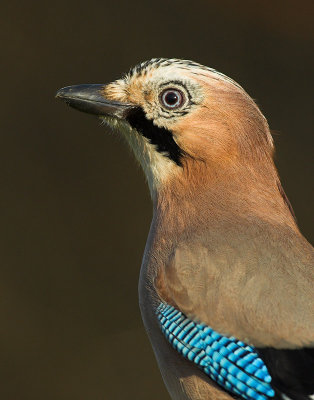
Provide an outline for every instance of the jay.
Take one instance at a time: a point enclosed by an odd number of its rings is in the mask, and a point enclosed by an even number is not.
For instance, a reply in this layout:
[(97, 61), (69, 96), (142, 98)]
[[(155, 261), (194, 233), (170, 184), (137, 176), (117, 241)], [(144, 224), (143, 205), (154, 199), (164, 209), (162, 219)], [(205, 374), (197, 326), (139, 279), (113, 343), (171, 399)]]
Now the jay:
[(191, 61), (159, 58), (138, 64), (126, 76), (110, 84), (80, 85), (66, 87), (57, 91), (57, 97), (76, 109), (96, 115), (110, 128), (121, 133), (129, 144), (146, 175), (154, 211), (139, 278), (139, 297), (141, 313), (165, 383), (172, 399), (177, 400), (221, 399), (272, 400), (301, 400), (314, 399), (314, 291), (313, 248), (299, 231), (292, 208), (281, 185), (273, 159), (274, 147), (267, 121), (255, 103), (238, 83), (221, 73)]

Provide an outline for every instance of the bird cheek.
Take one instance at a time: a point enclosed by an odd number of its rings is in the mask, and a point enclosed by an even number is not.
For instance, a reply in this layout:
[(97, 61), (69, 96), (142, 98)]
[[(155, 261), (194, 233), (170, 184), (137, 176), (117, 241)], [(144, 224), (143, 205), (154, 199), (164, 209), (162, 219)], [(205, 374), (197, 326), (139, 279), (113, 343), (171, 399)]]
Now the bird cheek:
[(158, 118), (158, 113), (150, 104), (144, 103), (142, 106), (142, 108), (145, 114), (146, 119), (151, 120), (153, 121), (154, 125), (158, 126), (159, 127), (163, 127)]
[(143, 92), (144, 102), (149, 104), (152, 105), (155, 99), (155, 97), (152, 91), (148, 90), (144, 90)]
[(203, 152), (204, 148), (204, 143), (198, 138), (189, 132), (184, 132), (186, 133), (182, 133), (178, 134), (174, 133), (173, 134), (174, 139), (179, 147), (186, 153), (196, 158), (199, 158)]

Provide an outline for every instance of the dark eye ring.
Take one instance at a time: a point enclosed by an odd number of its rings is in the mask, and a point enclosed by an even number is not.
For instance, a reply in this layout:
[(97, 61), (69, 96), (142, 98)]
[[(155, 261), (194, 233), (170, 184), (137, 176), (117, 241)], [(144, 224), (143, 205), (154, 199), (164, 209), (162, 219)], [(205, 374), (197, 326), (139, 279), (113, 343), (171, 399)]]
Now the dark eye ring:
[(173, 88), (168, 88), (161, 92), (160, 97), (161, 104), (166, 108), (169, 109), (176, 109), (180, 107), (181, 107), (185, 100), (184, 95), (181, 90), (180, 90)]

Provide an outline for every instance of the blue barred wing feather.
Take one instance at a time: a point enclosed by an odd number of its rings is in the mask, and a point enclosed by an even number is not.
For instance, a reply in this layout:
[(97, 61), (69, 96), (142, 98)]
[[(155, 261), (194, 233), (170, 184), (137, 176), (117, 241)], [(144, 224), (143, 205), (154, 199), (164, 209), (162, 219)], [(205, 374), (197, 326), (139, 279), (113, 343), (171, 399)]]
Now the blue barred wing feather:
[(209, 327), (203, 324), (199, 324), (189, 319), (182, 313), (173, 307), (167, 304), (161, 303), (157, 310), (157, 315), (160, 323), (161, 329), (165, 336), (174, 348), (186, 358), (197, 365), (203, 372), (224, 389), (247, 400), (268, 400), (277, 398), (274, 390), (271, 385), (271, 378), (266, 366), (253, 347), (249, 346), (242, 342), (232, 337), (227, 337), (219, 334)]

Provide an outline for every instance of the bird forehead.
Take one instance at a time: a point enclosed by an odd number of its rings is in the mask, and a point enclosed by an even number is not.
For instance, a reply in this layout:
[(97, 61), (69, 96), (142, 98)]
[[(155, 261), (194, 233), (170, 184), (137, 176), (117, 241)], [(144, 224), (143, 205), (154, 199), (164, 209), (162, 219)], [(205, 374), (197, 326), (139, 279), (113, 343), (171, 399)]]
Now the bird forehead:
[(134, 76), (129, 78), (126, 82), (127, 83), (130, 96), (136, 100), (140, 99), (147, 101), (152, 101), (163, 89), (171, 87), (178, 87), (182, 86), (192, 93), (196, 91), (197, 92), (199, 88), (195, 79), (191, 78), (186, 72), (173, 67), (165, 67), (163, 68), (159, 68), (155, 70), (151, 70), (143, 76)]
[(105, 89), (105, 93), (106, 97), (115, 100), (134, 103), (153, 102), (163, 88), (170, 87), (183, 86), (192, 93), (196, 94), (201, 98), (200, 91), (202, 84), (197, 78), (196, 74), (193, 75), (193, 71), (189, 71), (184, 69), (173, 66), (168, 66), (166, 67), (152, 68), (145, 72), (146, 73), (129, 74), (124, 78), (116, 81), (108, 85)]
[(154, 59), (149, 62), (142, 63), (131, 69), (125, 77), (110, 84), (105, 88), (105, 94), (107, 98), (114, 100), (139, 104), (147, 103), (152, 103), (162, 88), (168, 86), (182, 85), (189, 91), (196, 96), (199, 103), (203, 97), (201, 92), (224, 87), (226, 91), (243, 90), (235, 81), (221, 73), (211, 68), (195, 63), (189, 61), (172, 59)]
[(126, 77), (131, 81), (142, 77), (147, 77), (147, 79), (159, 80), (168, 79), (180, 80), (180, 78), (185, 79), (187, 78), (191, 80), (201, 80), (202, 84), (204, 85), (208, 84), (214, 86), (219, 82), (219, 84), (226, 84), (229, 88), (236, 87), (243, 90), (239, 84), (229, 77), (213, 68), (205, 66), (190, 60), (172, 59), (167, 59), (161, 58), (159, 59), (151, 59), (153, 60), (143, 62), (132, 68)]

